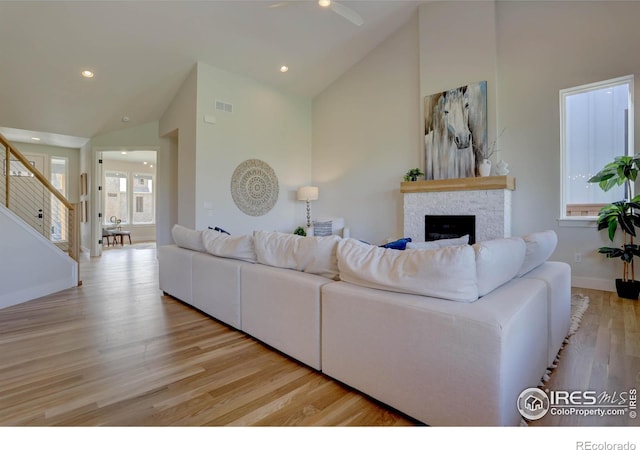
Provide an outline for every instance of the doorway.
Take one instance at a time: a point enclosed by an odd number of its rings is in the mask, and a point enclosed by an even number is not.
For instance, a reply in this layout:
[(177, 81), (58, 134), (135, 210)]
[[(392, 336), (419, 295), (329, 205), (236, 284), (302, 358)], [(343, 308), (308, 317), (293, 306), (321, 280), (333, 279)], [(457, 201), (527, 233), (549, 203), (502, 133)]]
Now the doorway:
[(98, 174), (101, 190), (98, 191), (100, 196), (99, 202), (101, 213), (102, 242), (101, 250), (122, 248), (126, 245), (145, 243), (150, 244), (155, 243), (156, 235), (157, 150), (119, 149), (108, 151), (102, 150)]

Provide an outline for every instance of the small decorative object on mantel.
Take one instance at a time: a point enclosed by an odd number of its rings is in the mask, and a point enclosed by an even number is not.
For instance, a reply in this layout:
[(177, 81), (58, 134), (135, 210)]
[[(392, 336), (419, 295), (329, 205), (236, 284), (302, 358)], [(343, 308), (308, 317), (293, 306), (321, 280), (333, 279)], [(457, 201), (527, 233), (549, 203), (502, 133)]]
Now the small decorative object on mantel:
[(616, 231), (620, 228), (623, 234), (622, 245), (618, 247), (600, 247), (597, 252), (603, 254), (608, 258), (620, 258), (623, 264), (622, 278), (616, 279), (616, 285), (617, 295), (622, 298), (637, 300), (640, 294), (640, 282), (635, 279), (634, 256), (640, 256), (640, 245), (634, 243), (633, 239), (636, 235), (636, 228), (640, 222), (640, 194), (632, 198), (631, 183), (636, 181), (637, 175), (640, 170), (640, 152), (634, 156), (626, 156), (616, 157), (613, 162), (606, 164), (602, 170), (587, 181), (591, 183), (598, 183), (599, 187), (606, 192), (615, 186), (625, 185), (624, 199), (606, 205), (599, 211), (597, 222), (599, 231), (607, 228), (610, 241), (614, 241)]
[(504, 160), (500, 160), (496, 165), (496, 174), (500, 176), (503, 176), (508, 174), (509, 173), (508, 164)]
[(231, 178), (231, 192), (233, 200), (241, 211), (251, 216), (261, 216), (269, 212), (274, 206), (278, 198), (279, 190), (278, 180), (276, 175), (272, 168), (265, 162), (257, 159), (249, 159), (238, 165)]
[[(491, 168), (492, 164), (490, 159), (497, 150), (497, 140), (501, 137), (505, 130), (504, 128), (498, 137), (489, 144), (487, 145), (480, 145), (472, 144), (475, 151), (477, 161), (478, 175), (481, 176), (489, 176), (491, 173)], [(506, 169), (506, 173), (497, 173), (500, 175), (505, 175), (509, 172), (507, 168), (503, 166), (503, 170)], [(501, 160), (502, 163), (507, 164)]]
[(294, 230), (293, 235), (305, 236), (307, 235), (305, 230), (303, 227), (299, 226)]
[(491, 171), (491, 161), (488, 159), (482, 159), (479, 163), (478, 165), (478, 169), (479, 175), (483, 177), (488, 176), (490, 175)]
[(404, 177), (404, 181), (417, 181), (418, 177), (422, 176), (425, 174), (419, 168), (415, 168), (408, 171), (407, 171)]

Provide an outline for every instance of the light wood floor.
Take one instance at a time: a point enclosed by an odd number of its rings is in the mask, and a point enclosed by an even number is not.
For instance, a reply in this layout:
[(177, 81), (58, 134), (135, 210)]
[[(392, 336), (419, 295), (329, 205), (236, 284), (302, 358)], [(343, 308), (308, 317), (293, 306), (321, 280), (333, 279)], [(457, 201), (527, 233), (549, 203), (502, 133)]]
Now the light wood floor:
[(158, 291), (156, 249), (127, 246), (105, 250), (102, 257), (81, 264), (83, 286), (12, 307), (0, 310), (0, 425), (68, 425), (81, 426), (104, 425), (259, 425), (337, 425), (372, 426), (411, 425), (415, 422), (230, 328)]
[[(295, 425), (310, 426), (333, 425), (373, 426), (413, 425), (417, 422), (291, 359), (173, 299), (158, 291), (156, 252), (150, 245), (128, 246), (106, 250), (102, 257), (84, 261), (81, 266), (83, 286), (0, 311), (0, 425), (66, 425), (81, 426), (104, 425)], [(597, 291), (582, 291), (592, 299), (581, 328), (563, 352), (562, 359), (547, 385), (553, 389), (604, 389), (621, 391), (637, 386), (640, 372), (640, 309), (637, 302), (619, 299), (614, 295)], [(639, 424), (626, 418), (587, 419), (578, 417), (546, 417), (532, 425), (616, 425)]]
[[(590, 300), (589, 306), (581, 321), (580, 328), (561, 352), (558, 367), (552, 372), (550, 380), (545, 385), (545, 389), (574, 391), (578, 390), (607, 391), (610, 395), (640, 388), (640, 302), (632, 300), (618, 298), (615, 293), (583, 289), (573, 289), (577, 293), (581, 293), (588, 296)], [(530, 422), (530, 426), (550, 426), (554, 425), (573, 426), (615, 426), (640, 425), (640, 418), (631, 419), (628, 414), (621, 416), (597, 417), (581, 417), (576, 415), (560, 416), (547, 413), (542, 419)]]

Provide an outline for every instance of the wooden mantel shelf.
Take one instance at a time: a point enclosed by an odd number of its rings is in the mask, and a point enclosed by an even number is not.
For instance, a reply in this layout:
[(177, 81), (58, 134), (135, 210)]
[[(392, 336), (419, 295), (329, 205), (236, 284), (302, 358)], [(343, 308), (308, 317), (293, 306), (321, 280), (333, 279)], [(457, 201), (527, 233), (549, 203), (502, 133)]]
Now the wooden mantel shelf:
[(401, 182), (401, 193), (408, 193), (435, 192), (452, 191), (479, 190), (489, 190), (502, 189), (515, 190), (515, 178), (511, 176), (489, 176), (487, 177), (457, 178), (458, 179), (426, 180)]

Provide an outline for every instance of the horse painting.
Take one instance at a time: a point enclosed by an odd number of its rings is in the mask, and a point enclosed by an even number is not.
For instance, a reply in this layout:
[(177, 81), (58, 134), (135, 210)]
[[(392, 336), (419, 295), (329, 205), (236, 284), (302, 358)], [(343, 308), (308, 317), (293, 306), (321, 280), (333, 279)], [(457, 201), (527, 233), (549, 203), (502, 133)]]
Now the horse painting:
[(487, 134), (486, 107), (486, 81), (483, 81), (425, 97), (425, 176), (426, 180), (472, 177), (476, 176), (476, 158), (474, 149), (482, 149), (486, 143)]

